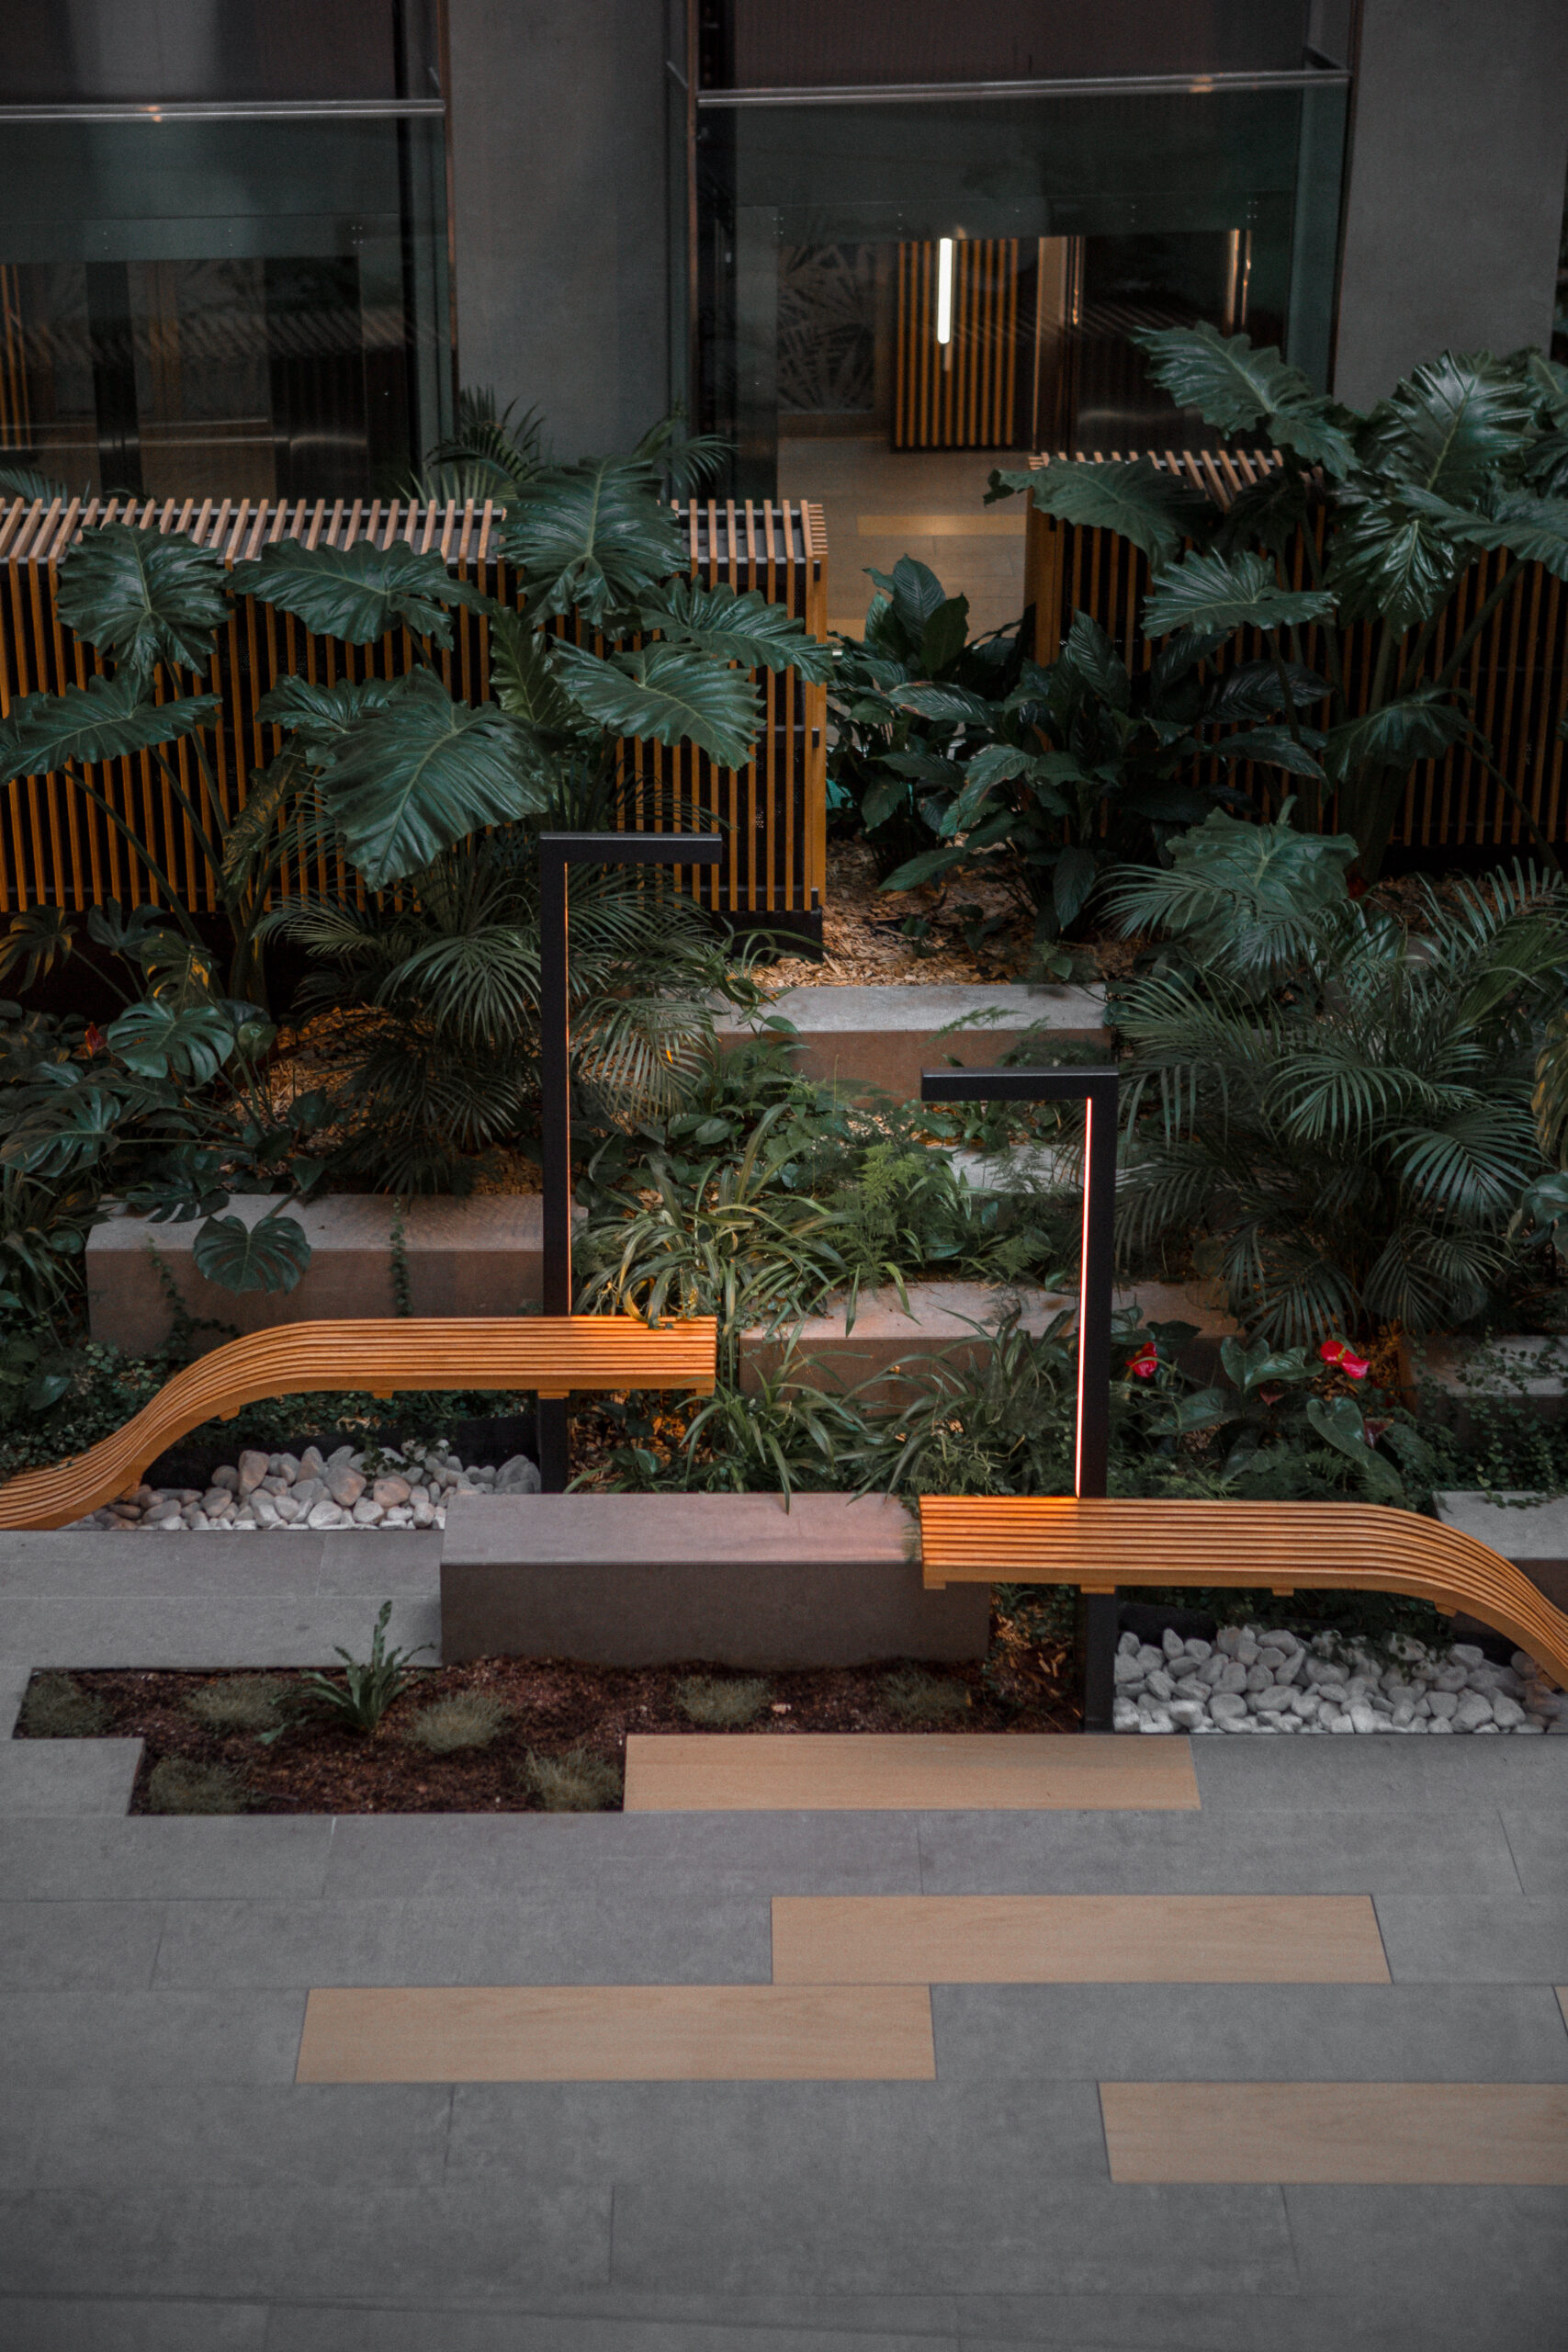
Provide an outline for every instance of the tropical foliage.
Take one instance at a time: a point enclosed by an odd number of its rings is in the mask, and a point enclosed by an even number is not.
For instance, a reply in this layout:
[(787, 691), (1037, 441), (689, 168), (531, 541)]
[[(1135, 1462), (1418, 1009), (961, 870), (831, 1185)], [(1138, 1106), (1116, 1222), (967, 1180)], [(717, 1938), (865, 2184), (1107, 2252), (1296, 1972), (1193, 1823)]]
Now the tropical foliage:
[[(1301, 814), (1311, 824), (1334, 791), (1369, 879), (1377, 876), (1413, 765), (1463, 742), (1512, 798), (1461, 687), (1474, 643), (1529, 561), (1568, 580), (1568, 371), (1531, 351), (1503, 357), (1446, 354), (1416, 370), (1366, 413), (1323, 396), (1277, 352), (1203, 325), (1141, 333), (1154, 381), (1225, 435), (1273, 446), (1281, 461), (1223, 513), (1145, 459), (992, 473), (990, 500), (1026, 491), (1047, 514), (1121, 533), (1147, 555), (1153, 579), (1142, 622), (1153, 639), (1208, 637), (1212, 650), (1241, 631), (1257, 634), (1268, 655), (1245, 718), (1259, 722), (1244, 756), (1308, 786)], [(1483, 555), (1502, 551), (1504, 561), (1461, 628), (1448, 619), (1461, 584)], [(1288, 582), (1286, 552), (1301, 547), (1306, 584)], [(1352, 631), (1370, 630), (1370, 650), (1352, 662)], [(1328, 682), (1319, 712), (1318, 670)]]

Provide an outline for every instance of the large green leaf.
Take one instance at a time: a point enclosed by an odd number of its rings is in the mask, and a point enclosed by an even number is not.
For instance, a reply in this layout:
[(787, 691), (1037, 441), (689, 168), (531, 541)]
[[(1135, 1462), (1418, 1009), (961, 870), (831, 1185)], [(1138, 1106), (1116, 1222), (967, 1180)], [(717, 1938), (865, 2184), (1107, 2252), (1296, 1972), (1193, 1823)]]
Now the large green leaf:
[(1440, 756), (1466, 735), (1470, 725), (1464, 710), (1443, 698), (1441, 689), (1428, 689), (1397, 700), (1348, 720), (1329, 731), (1322, 756), (1329, 775), (1342, 779), (1364, 768), (1403, 770), (1417, 761)]
[(1131, 680), (1106, 630), (1086, 611), (1076, 611), (1060, 658), (1064, 665), (1077, 674), (1100, 698), (1116, 711), (1126, 712), (1131, 705)]
[(343, 739), (336, 755), (321, 777), (321, 790), (352, 860), (372, 890), (427, 865), (442, 851), (486, 825), (507, 823), (545, 808), (548, 788), (533, 740), (526, 729), (492, 704), (475, 709), (453, 701), (434, 673), (420, 672), (426, 684), (358, 722)]
[(549, 639), (523, 615), (513, 611), (498, 611), (491, 618), (490, 636), (491, 677), (495, 695), (502, 709), (528, 725), (547, 733), (570, 734), (581, 730), (582, 718), (559, 683), (551, 662)]
[(1540, 563), (1560, 580), (1568, 580), (1568, 499), (1534, 496), (1521, 491), (1504, 492), (1491, 502), (1485, 514), (1468, 513), (1430, 493), (1416, 491), (1405, 492), (1405, 500), (1450, 537), (1467, 545), (1485, 548), (1506, 548), (1523, 560)]
[(211, 656), (211, 633), (228, 618), (223, 564), (218, 556), (180, 537), (111, 523), (83, 534), (61, 564), (56, 600), (57, 612), (76, 635), (127, 669), (145, 676), (159, 661), (205, 671)]
[(1359, 495), (1349, 500), (1332, 537), (1325, 579), (1338, 605), (1341, 622), (1385, 618), (1396, 635), (1427, 617), (1445, 600), (1467, 559), (1457, 555), (1450, 541), (1430, 522), (1411, 511), (1404, 502)]
[(145, 751), (189, 734), (213, 722), (221, 707), (219, 696), (200, 695), (158, 704), (144, 698), (145, 687), (133, 672), (112, 679), (95, 675), (85, 687), (68, 686), (61, 695), (35, 695), (19, 699), (0, 726), (0, 784), (19, 776), (50, 773), (72, 762), (84, 765)]
[(685, 550), (674, 519), (658, 499), (658, 474), (650, 465), (636, 458), (598, 458), (542, 472), (517, 491), (501, 537), (503, 552), (524, 571), (531, 606), (546, 614), (576, 612), (596, 628), (615, 613), (634, 610), (641, 595), (684, 569)]
[(266, 548), (258, 560), (236, 566), (231, 579), (235, 594), (248, 594), (301, 620), (310, 632), (354, 644), (369, 644), (401, 626), (446, 649), (451, 642), (450, 605), (487, 611), (492, 601), (473, 584), (453, 578), (438, 552), (421, 552), (400, 542), (382, 549), (362, 540), (347, 548), (321, 547), (311, 549), (292, 537)]
[(888, 699), (898, 707), (932, 721), (967, 724), (981, 728), (990, 728), (996, 717), (993, 706), (967, 689), (956, 685), (918, 683), (895, 690)]
[(72, 494), (66, 485), (39, 470), (23, 466), (0, 465), (0, 497), (20, 499), (47, 505), (54, 503), (68, 503)]
[(1285, 727), (1263, 726), (1216, 740), (1214, 749), (1224, 758), (1269, 765), (1314, 780), (1322, 780), (1325, 771), (1307, 744), (1293, 738)]
[(792, 668), (809, 683), (825, 683), (831, 677), (838, 659), (837, 649), (806, 636), (802, 621), (753, 588), (740, 594), (726, 584), (709, 586), (684, 575), (643, 602), (644, 625), (658, 628), (668, 642), (691, 646), (718, 661), (777, 672)]
[(1219, 521), (1219, 512), (1210, 500), (1145, 458), (1089, 462), (1056, 462), (1028, 471), (997, 469), (990, 474), (987, 503), (1014, 492), (1030, 492), (1037, 510), (1073, 524), (1112, 530), (1138, 546), (1156, 567), (1168, 561), (1185, 538), (1207, 539)]
[(108, 1046), (129, 1069), (147, 1077), (185, 1076), (203, 1084), (214, 1077), (234, 1050), (236, 1041), (233, 1023), (215, 1006), (197, 1004), (180, 1008), (156, 1000), (134, 1003), (112, 1023), (106, 1034)]
[(657, 642), (639, 650), (603, 659), (570, 643), (560, 646), (557, 657), (560, 678), (581, 707), (604, 727), (625, 738), (655, 740), (669, 745), (690, 740), (721, 766), (739, 767), (750, 757), (757, 728), (757, 695), (745, 673), (716, 662), (690, 649)]
[(353, 725), (371, 713), (386, 707), (410, 688), (410, 676), (393, 679), (373, 678), (323, 687), (296, 674), (288, 674), (257, 702), (256, 717), (290, 731), (298, 744), (320, 751), (331, 751)]
[(919, 647), (927, 624), (949, 600), (947, 592), (936, 574), (925, 563), (906, 555), (897, 560), (890, 575), (870, 568), (869, 576), (888, 599), (896, 620), (901, 626), (911, 651)]
[(1399, 482), (1416, 485), (1459, 505), (1473, 501), (1489, 485), (1500, 465), (1527, 452), (1534, 436), (1535, 398), (1512, 367), (1482, 355), (1472, 359), (1444, 353), (1436, 360), (1418, 368), (1374, 412), (1361, 449), (1364, 462)]
[(1189, 327), (1135, 332), (1131, 339), (1151, 356), (1150, 374), (1179, 407), (1198, 409), (1207, 423), (1218, 426), (1228, 437), (1250, 432), (1263, 423), (1269, 441), (1293, 448), (1311, 463), (1321, 463), (1338, 473), (1348, 472), (1354, 461), (1351, 445), (1326, 400), (1316, 394), (1304, 373), (1285, 362), (1276, 347), (1254, 348), (1245, 334), (1225, 339), (1207, 322)]
[(311, 1249), (303, 1227), (295, 1219), (274, 1211), (248, 1228), (239, 1216), (209, 1216), (193, 1238), (192, 1253), (197, 1270), (205, 1278), (231, 1292), (292, 1292), (310, 1262)]
[(1333, 597), (1322, 591), (1281, 588), (1273, 563), (1249, 551), (1229, 558), (1193, 550), (1159, 577), (1145, 604), (1144, 625), (1147, 634), (1160, 636), (1181, 628), (1230, 631), (1245, 627), (1269, 629), (1328, 617), (1333, 612)]

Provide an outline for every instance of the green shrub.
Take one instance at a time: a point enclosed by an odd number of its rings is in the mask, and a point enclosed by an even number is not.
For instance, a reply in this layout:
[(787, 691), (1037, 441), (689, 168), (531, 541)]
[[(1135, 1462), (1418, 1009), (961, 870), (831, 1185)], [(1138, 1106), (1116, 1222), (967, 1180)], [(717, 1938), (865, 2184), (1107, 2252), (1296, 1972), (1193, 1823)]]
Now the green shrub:
[(616, 1763), (580, 1747), (558, 1756), (545, 1756), (530, 1751), (520, 1769), (526, 1786), (547, 1812), (590, 1812), (613, 1808), (620, 1802), (623, 1776)]
[(158, 1814), (199, 1815), (231, 1815), (246, 1810), (248, 1799), (242, 1777), (227, 1766), (202, 1763), (173, 1755), (160, 1759), (150, 1772), (146, 1786), (146, 1811)]
[(108, 1722), (108, 1710), (100, 1699), (84, 1690), (69, 1673), (44, 1673), (34, 1676), (24, 1696), (19, 1713), (20, 1724), (31, 1737), (85, 1738), (99, 1735)]
[(480, 1691), (463, 1691), (446, 1696), (421, 1710), (402, 1734), (406, 1741), (438, 1756), (488, 1745), (504, 1729), (511, 1710), (498, 1697)]
[(706, 1677), (693, 1677), (682, 1679), (676, 1687), (675, 1698), (680, 1710), (693, 1722), (712, 1728), (738, 1726), (756, 1720), (770, 1701), (770, 1685), (760, 1678), (724, 1679)]
[(280, 1710), (289, 1687), (277, 1678), (259, 1675), (235, 1675), (215, 1679), (187, 1695), (185, 1702), (188, 1712), (206, 1727), (218, 1732), (264, 1732), (276, 1729), (282, 1719)]

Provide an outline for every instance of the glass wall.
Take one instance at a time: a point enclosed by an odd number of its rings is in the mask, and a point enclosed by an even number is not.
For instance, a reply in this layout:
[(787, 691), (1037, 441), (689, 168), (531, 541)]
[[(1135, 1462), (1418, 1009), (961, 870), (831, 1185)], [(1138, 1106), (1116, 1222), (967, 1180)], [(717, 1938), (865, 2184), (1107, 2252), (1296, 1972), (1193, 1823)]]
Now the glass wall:
[(353, 497), (399, 492), (424, 450), (450, 426), (451, 379), (444, 122), (434, 74), (434, 13), (359, 0), (303, 10), (291, 0), (258, 5), (123, 6), (23, 7), (0, 109), (0, 461), (34, 466), (76, 488), (168, 497)]

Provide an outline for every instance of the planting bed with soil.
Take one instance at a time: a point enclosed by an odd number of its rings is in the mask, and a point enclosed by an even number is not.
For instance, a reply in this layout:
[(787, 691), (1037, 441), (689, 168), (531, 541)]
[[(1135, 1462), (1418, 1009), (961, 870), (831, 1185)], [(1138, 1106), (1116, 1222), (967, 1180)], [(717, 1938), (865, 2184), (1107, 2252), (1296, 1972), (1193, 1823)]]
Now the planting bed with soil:
[[(146, 1743), (131, 1811), (327, 1814), (618, 1809), (627, 1734), (846, 1732), (1074, 1733), (1080, 1727), (1070, 1642), (1032, 1638), (1027, 1627), (1000, 1616), (985, 1665), (935, 1674), (896, 1663), (861, 1668), (745, 1676), (695, 1663), (641, 1670), (599, 1669), (559, 1661), (499, 1658), (415, 1671), (371, 1735), (337, 1724), (309, 1675), (295, 1671), (226, 1673), (113, 1670), (35, 1674), (24, 1700), (16, 1736), (140, 1737)], [(479, 1735), (478, 1744), (446, 1747), (445, 1742)]]

